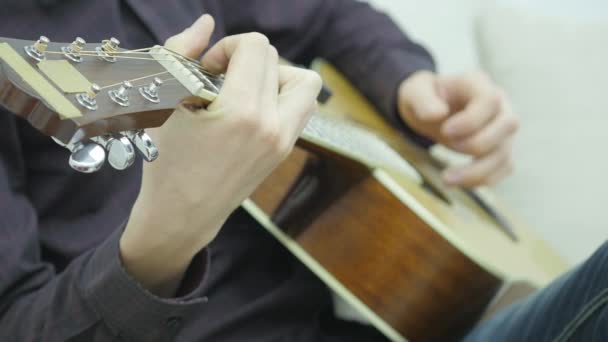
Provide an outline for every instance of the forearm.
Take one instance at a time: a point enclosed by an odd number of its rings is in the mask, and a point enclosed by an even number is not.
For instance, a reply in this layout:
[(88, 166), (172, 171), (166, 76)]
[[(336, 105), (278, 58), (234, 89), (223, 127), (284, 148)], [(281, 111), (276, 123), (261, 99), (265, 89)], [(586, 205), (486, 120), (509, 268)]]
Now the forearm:
[[(136, 204), (130, 220), (120, 239), (120, 257), (126, 271), (145, 288), (156, 295), (163, 297), (173, 297), (177, 293), (185, 273), (195, 257), (208, 242), (202, 242), (192, 227), (176, 227), (181, 224), (179, 219), (171, 216), (161, 214), (159, 218)], [(170, 220), (165, 221), (162, 216)], [(175, 233), (162, 233), (171, 231)], [(191, 231), (191, 236), (187, 233)], [(201, 231), (199, 235), (203, 235)]]
[(120, 257), (126, 271), (145, 288), (156, 295), (162, 297), (172, 297), (177, 293), (179, 286), (188, 267), (192, 259), (182, 255), (179, 250), (158, 241), (148, 241), (144, 242), (140, 239), (133, 238), (129, 238), (129, 235), (123, 235), (120, 241)]

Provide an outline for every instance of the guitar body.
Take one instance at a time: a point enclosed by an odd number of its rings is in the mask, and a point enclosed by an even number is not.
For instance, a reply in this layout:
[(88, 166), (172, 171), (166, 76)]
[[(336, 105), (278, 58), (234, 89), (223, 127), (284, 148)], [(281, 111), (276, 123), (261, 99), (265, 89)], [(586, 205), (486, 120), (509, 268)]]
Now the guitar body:
[(401, 341), (454, 340), (474, 325), (508, 284), (518, 284), (517, 289), (525, 289), (517, 298), (545, 285), (568, 266), (547, 246), (502, 209), (486, 190), (486, 199), (482, 194), (441, 186), (439, 174), (441, 165), (426, 152), (411, 144), (385, 123), (361, 95), (336, 71), (327, 64), (320, 64), (317, 68), (333, 94), (329, 102), (321, 107), (321, 112), (339, 120), (362, 123), (391, 146), (419, 172), (424, 182), (367, 165), (314, 141), (302, 139), (292, 154), (257, 190), (243, 206), (271, 233), (362, 317), (392, 340)]

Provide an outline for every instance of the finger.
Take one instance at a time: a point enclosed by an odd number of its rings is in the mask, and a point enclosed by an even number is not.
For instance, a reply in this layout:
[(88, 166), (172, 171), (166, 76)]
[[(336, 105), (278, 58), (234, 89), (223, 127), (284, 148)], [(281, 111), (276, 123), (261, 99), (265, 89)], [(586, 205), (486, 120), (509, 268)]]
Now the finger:
[(507, 160), (503, 163), (501, 167), (489, 177), (485, 185), (489, 185), (490, 186), (495, 185), (508, 176), (512, 174), (514, 169), (513, 167), (513, 163)]
[(276, 115), (278, 103), (279, 89), (279, 57), (276, 48), (269, 44), (266, 60), (266, 69), (267, 71), (264, 83), (262, 87), (261, 104), (263, 113), (267, 113), (270, 115), (274, 114)]
[(456, 139), (466, 137), (474, 134), (490, 123), (498, 114), (501, 109), (501, 100), (498, 93), (488, 92), (478, 95), (470, 99), (464, 110), (457, 113), (445, 121), (441, 128), (442, 134), (449, 139)]
[[(226, 72), (224, 83), (221, 91), (217, 99), (211, 104), (210, 108), (221, 102), (224, 97), (232, 101), (259, 101), (261, 89), (263, 83), (267, 72), (266, 68), (266, 60), (269, 49), (269, 41), (264, 35), (257, 33), (248, 33), (224, 38), (210, 49), (201, 60), (202, 66), (212, 72), (217, 73)], [(239, 105), (246, 107), (256, 108), (258, 104), (254, 103), (240, 103)]]
[(450, 104), (454, 107), (464, 108), (473, 99), (490, 92), (496, 92), (496, 87), (489, 76), (482, 72), (473, 72), (468, 74), (441, 78), (440, 83), (446, 91), (447, 99)]
[[(258, 42), (265, 46), (269, 45), (269, 41), (267, 37), (262, 34), (255, 32), (250, 33), (246, 33), (229, 36), (222, 39), (207, 51), (201, 59), (201, 65), (209, 71), (218, 74), (226, 71), (230, 61), (238, 48), (244, 44), (250, 46), (252, 41)], [(255, 65), (251, 65), (252, 68)]]
[(510, 144), (504, 144), (506, 145), (481, 158), (475, 160), (469, 165), (450, 168), (443, 173), (443, 180), (449, 185), (455, 185), (467, 187), (474, 187), (486, 184), (490, 181), (493, 175), (500, 171), (500, 170), (508, 161), (510, 164)]
[(316, 107), (316, 99), (321, 89), (322, 83), (320, 76), (314, 71), (288, 66), (279, 66), (279, 114), (282, 126), (295, 141), (305, 126)]
[(411, 112), (415, 120), (421, 121), (432, 122), (443, 120), (449, 113), (449, 108), (442, 95), (441, 85), (437, 81), (435, 74), (427, 71), (422, 71), (410, 76), (412, 78), (406, 81), (399, 91), (399, 99), (400, 109), (402, 113), (407, 113)]
[(212, 34), (214, 30), (215, 24), (213, 17), (207, 14), (205, 14), (198, 19), (189, 27), (177, 35), (171, 37), (165, 42), (164, 46), (169, 49), (180, 54), (191, 58), (195, 58), (199, 56), (209, 43)]
[(510, 112), (503, 112), (497, 116), (485, 127), (474, 135), (463, 140), (462, 141), (454, 142), (450, 147), (459, 152), (468, 154), (479, 157), (489, 153), (496, 148), (502, 143), (514, 135), (518, 128), (519, 124), (516, 116)]

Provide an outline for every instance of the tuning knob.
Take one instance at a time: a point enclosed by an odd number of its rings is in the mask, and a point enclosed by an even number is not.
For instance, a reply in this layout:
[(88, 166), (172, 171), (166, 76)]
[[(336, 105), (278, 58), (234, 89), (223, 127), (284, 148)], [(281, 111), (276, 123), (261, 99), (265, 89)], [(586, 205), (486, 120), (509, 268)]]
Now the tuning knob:
[(140, 93), (144, 98), (153, 103), (158, 103), (160, 102), (158, 89), (163, 83), (163, 82), (160, 78), (156, 77), (155, 77), (152, 83), (151, 82), (148, 86), (140, 87), (139, 90)]
[(112, 136), (98, 136), (91, 139), (105, 148), (108, 152), (108, 163), (114, 168), (118, 170), (124, 170), (133, 164), (135, 157), (135, 152), (133, 146), (126, 137), (115, 138)]
[(98, 106), (97, 105), (96, 97), (101, 90), (100, 86), (94, 83), (93, 83), (88, 91), (84, 93), (80, 93), (75, 95), (77, 102), (84, 107), (90, 110), (97, 110)]
[(152, 162), (158, 158), (159, 153), (158, 149), (153, 142), (150, 136), (142, 130), (138, 130), (134, 131), (129, 131), (122, 133), (127, 136), (129, 140), (133, 143), (141, 154), (144, 159), (148, 162)]
[(103, 40), (101, 45), (95, 49), (99, 58), (112, 63), (116, 62), (116, 58), (115, 56), (118, 51), (119, 46), (121, 41), (113, 37), (108, 40)]
[(81, 143), (76, 143), (71, 146), (67, 146), (72, 152), (69, 159), (69, 165), (76, 171), (84, 173), (92, 173), (98, 171), (104, 164), (106, 157), (106, 152), (100, 145), (93, 143), (89, 143), (85, 144)]
[(126, 107), (130, 106), (129, 97), (129, 91), (133, 88), (132, 84), (128, 81), (123, 81), (123, 82), (120, 88), (114, 90), (110, 90), (108, 93), (110, 97), (113, 101), (121, 106)]
[(39, 62), (45, 59), (45, 53), (50, 42), (50, 40), (45, 36), (41, 36), (33, 45), (25, 46), (24, 49), (27, 55)]
[(102, 147), (95, 143), (70, 142), (66, 144), (54, 137), (52, 139), (59, 145), (68, 149), (71, 153), (69, 160), (69, 165), (75, 170), (84, 173), (92, 173), (98, 171), (104, 164), (106, 157), (106, 152)]
[(82, 57), (80, 52), (82, 51), (85, 46), (86, 42), (83, 38), (77, 37), (70, 45), (62, 47), (61, 49), (65, 57), (73, 61), (78, 63), (82, 62)]

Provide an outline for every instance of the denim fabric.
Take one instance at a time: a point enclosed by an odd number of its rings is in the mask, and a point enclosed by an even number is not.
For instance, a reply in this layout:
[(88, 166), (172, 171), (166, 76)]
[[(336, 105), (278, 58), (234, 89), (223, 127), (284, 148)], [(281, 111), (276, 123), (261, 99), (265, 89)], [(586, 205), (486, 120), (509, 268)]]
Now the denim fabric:
[(498, 314), (490, 320), (477, 327), (465, 337), (464, 342), (512, 342), (517, 341), (546, 342), (564, 342), (568, 341), (603, 342), (608, 341), (608, 273), (608, 243), (604, 243), (586, 262), (560, 277), (546, 288), (525, 299), (514, 304)]

